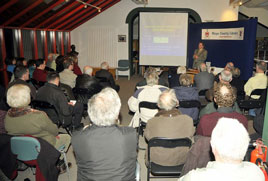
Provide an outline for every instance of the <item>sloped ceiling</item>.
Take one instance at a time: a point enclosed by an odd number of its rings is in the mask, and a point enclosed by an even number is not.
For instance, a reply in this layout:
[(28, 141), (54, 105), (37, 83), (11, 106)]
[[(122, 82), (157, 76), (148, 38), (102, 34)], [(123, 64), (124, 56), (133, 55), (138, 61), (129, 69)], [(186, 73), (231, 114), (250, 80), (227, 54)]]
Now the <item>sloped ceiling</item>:
[(96, 8), (89, 6), (85, 8), (84, 4), (75, 0), (0, 0), (0, 28), (5, 28), (9, 27), (16, 28), (21, 28), (53, 30), (70, 31), (74, 29), (101, 13), (107, 9), (120, 1), (121, 0), (83, 0), (81, 1), (102, 8), (100, 12)]

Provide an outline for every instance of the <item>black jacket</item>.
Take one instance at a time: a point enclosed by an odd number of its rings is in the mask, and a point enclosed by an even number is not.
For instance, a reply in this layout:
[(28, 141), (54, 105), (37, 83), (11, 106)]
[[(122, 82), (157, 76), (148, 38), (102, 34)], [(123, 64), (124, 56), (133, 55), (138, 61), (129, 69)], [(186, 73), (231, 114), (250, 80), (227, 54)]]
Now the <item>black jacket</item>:
[(46, 83), (45, 85), (38, 90), (36, 98), (38, 100), (49, 102), (50, 104), (54, 105), (59, 115), (59, 118), (57, 115), (54, 111), (50, 111), (48, 114), (51, 120), (56, 124), (58, 124), (59, 119), (60, 121), (63, 125), (63, 127), (71, 124), (72, 122), (72, 116), (74, 108), (74, 106), (69, 105), (66, 97), (63, 92), (59, 87), (55, 85), (50, 83)]
[[(116, 85), (112, 74), (107, 70), (103, 69), (102, 69), (98, 71), (97, 71), (95, 75), (96, 78), (100, 79), (100, 82), (103, 87), (113, 87), (111, 88), (116, 89)], [(102, 79), (102, 78), (106, 79), (106, 81)]]

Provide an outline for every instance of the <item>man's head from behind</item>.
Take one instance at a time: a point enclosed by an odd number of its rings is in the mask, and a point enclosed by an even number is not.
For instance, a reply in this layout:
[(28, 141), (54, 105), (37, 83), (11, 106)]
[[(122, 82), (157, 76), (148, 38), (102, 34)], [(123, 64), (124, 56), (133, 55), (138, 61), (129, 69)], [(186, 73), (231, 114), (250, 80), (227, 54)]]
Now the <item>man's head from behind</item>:
[(83, 73), (88, 75), (92, 76), (92, 74), (93, 70), (91, 66), (85, 66), (83, 69)]
[(257, 61), (256, 68), (256, 72), (259, 73), (264, 73), (266, 71), (267, 67), (266, 63), (263, 61), (259, 61), (258, 63)]
[(229, 118), (220, 118), (215, 128), (213, 129), (211, 137), (211, 147), (216, 159), (216, 161), (228, 163), (240, 163), (243, 159), (247, 151), (250, 139), (247, 131), (244, 127), (238, 120)]
[(106, 62), (102, 62), (101, 65), (101, 69), (108, 70), (109, 68), (109, 64)]
[(189, 75), (185, 73), (186, 74), (182, 74), (179, 79), (180, 85), (186, 87), (190, 86), (192, 84), (192, 80), (190, 76), (191, 75)]
[(39, 69), (44, 70), (46, 66), (45, 60), (43, 59), (40, 59), (36, 60), (36, 67)]
[(27, 67), (25, 66), (17, 66), (14, 71), (15, 80), (16, 79), (20, 79), (25, 81), (29, 80), (29, 71)]
[(177, 106), (178, 106), (179, 102), (176, 97), (175, 93), (173, 89), (170, 89), (163, 91), (159, 97), (158, 102), (158, 107), (163, 110), (167, 111), (171, 110)]
[(232, 80), (232, 75), (231, 71), (224, 69), (219, 76), (220, 82), (227, 84), (229, 84)]
[(60, 81), (59, 74), (56, 72), (49, 72), (47, 75), (47, 82), (58, 86)]
[(149, 67), (146, 72), (145, 77), (147, 84), (147, 85), (151, 86), (159, 84), (158, 83), (159, 77), (157, 72), (155, 71), (157, 70), (151, 67)]
[(218, 106), (219, 107), (232, 107), (236, 99), (236, 94), (233, 89), (231, 85), (220, 83), (219, 83), (214, 86), (214, 100)]
[(201, 63), (198, 68), (199, 68), (199, 72), (203, 72), (207, 71), (207, 67), (205, 63)]
[(121, 106), (121, 102), (119, 97), (117, 93), (114, 89), (110, 88), (104, 88), (100, 93), (96, 94), (89, 100), (88, 105), (88, 112), (90, 119), (95, 125), (100, 126), (110, 126), (116, 123), (116, 121), (118, 118)]
[(73, 69), (73, 62), (72, 58), (69, 57), (69, 56), (65, 56), (67, 57), (64, 57), (63, 65), (64, 69), (74, 70)]
[(7, 102), (10, 107), (15, 108), (22, 108), (28, 106), (30, 103), (31, 102), (30, 89), (28, 86), (21, 84), (17, 84), (10, 87), (7, 92)]

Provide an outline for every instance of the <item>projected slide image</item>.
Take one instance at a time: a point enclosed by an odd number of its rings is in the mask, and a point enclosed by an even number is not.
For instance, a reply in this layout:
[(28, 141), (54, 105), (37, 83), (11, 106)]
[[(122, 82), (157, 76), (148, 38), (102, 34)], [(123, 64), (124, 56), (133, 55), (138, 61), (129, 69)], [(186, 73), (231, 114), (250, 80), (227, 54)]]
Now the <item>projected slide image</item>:
[(186, 62), (187, 35), (188, 29), (188, 14), (182, 13), (141, 13), (140, 16), (140, 52), (141, 62), (145, 61), (147, 65), (148, 63), (152, 66), (151, 57), (155, 64), (156, 59), (163, 59), (165, 56), (169, 62), (168, 64), (178, 64), (178, 59), (185, 59)]

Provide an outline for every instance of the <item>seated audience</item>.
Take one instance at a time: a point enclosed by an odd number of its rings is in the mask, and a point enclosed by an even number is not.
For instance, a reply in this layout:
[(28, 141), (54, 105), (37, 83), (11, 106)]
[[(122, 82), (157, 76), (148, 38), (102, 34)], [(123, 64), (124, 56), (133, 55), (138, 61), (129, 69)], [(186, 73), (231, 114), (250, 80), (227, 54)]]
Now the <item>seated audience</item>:
[(205, 63), (201, 63), (199, 67), (198, 66), (199, 72), (196, 76), (195, 74), (194, 81), (196, 88), (197, 86), (198, 91), (199, 91), (212, 88), (213, 86), (214, 80), (214, 76), (213, 74), (208, 72), (207, 69), (207, 67)]
[(69, 55), (69, 56), (73, 61), (74, 65), (72, 66), (74, 66), (73, 70), (74, 74), (78, 75), (82, 75), (82, 72), (79, 66), (78, 65), (78, 59), (77, 55), (71, 52), (67, 54)]
[[(191, 82), (192, 80), (190, 76), (186, 74), (182, 74), (179, 79), (180, 83), (181, 86), (177, 87), (174, 87), (175, 92), (176, 96), (179, 101), (197, 100), (199, 100), (199, 98), (198, 91), (196, 87), (192, 87)], [(182, 113), (187, 115), (191, 117), (193, 120), (197, 120), (198, 119), (199, 109), (195, 107), (193, 108), (179, 108), (179, 109)]]
[[(226, 67), (225, 65), (224, 70), (226, 70), (232, 73), (233, 75), (234, 67), (235, 69), (234, 64), (233, 62), (227, 62)], [(221, 73), (219, 73), (215, 76), (215, 80), (217, 83), (221, 80), (219, 80), (219, 75), (220, 77)]]
[(163, 91), (167, 89), (167, 87), (160, 85), (158, 85), (158, 79), (159, 79), (158, 75), (156, 71), (149, 71), (146, 75), (146, 79), (147, 85), (139, 87), (138, 86), (138, 90), (135, 91), (134, 95), (129, 98), (128, 103), (128, 104), (130, 111), (135, 112), (135, 113), (131, 121), (130, 126), (135, 127), (139, 127), (139, 121), (140, 117), (141, 119), (144, 123), (147, 123), (147, 119), (148, 120), (154, 117), (154, 115), (159, 111), (155, 110), (145, 109), (146, 108), (141, 109), (141, 113), (139, 113), (139, 103), (143, 101), (151, 102), (156, 103), (158, 100), (159, 96)]
[(33, 72), (35, 71), (36, 67), (36, 60), (32, 59), (31, 59), (27, 62), (27, 66), (29, 71), (29, 77), (30, 79), (33, 78)]
[(87, 104), (88, 100), (89, 99), (95, 94), (101, 91), (102, 90), (102, 86), (99, 84), (98, 80), (94, 77), (92, 77), (92, 73), (93, 71), (92, 67), (88, 66), (85, 66), (83, 70), (83, 74), (82, 75), (78, 75), (76, 79), (76, 83), (75, 88), (86, 89), (87, 91), (87, 95), (82, 95), (84, 94), (77, 95), (78, 98), (76, 98), (85, 104)]
[(243, 115), (239, 113), (234, 111), (233, 108), (232, 108), (236, 99), (236, 94), (231, 86), (231, 85), (220, 83), (218, 83), (214, 88), (214, 100), (215, 102), (218, 106), (217, 111), (206, 115), (202, 116), (198, 125), (196, 134), (198, 135), (207, 136), (211, 136), (212, 131), (216, 125), (219, 118), (223, 117), (232, 118), (236, 119), (243, 124), (246, 129), (248, 128), (248, 122), (247, 118)]
[[(158, 73), (155, 68), (151, 67), (149, 67), (144, 74), (144, 77), (148, 76), (145, 74), (149, 74), (153, 71), (155, 71), (158, 75), (159, 79), (158, 80), (158, 85), (162, 85), (163, 86), (168, 87), (168, 83), (162, 78), (160, 78)], [(144, 79), (136, 84), (135, 91), (140, 87), (147, 85), (146, 78), (144, 78)]]
[[(264, 73), (266, 70), (267, 66), (265, 62), (261, 61), (259, 61), (256, 65), (256, 71), (255, 75), (248, 80), (244, 86), (244, 90), (247, 96), (250, 96), (251, 92), (255, 89), (263, 89), (267, 88), (267, 77)], [(255, 95), (251, 97), (254, 99), (258, 99), (260, 97), (256, 95)]]
[(112, 74), (108, 71), (109, 69), (109, 64), (106, 62), (102, 62), (101, 65), (101, 70), (97, 71), (95, 75), (96, 78), (99, 79), (100, 79), (100, 84), (104, 87), (110, 87), (114, 89), (118, 92), (120, 88), (120, 86), (115, 84), (114, 78)]
[(72, 88), (76, 87), (75, 86), (75, 82), (77, 77), (78, 76), (73, 73), (73, 68), (74, 64), (71, 58), (67, 56), (64, 60), (63, 65), (64, 69), (63, 71), (59, 73), (60, 78), (60, 82), (64, 84), (68, 85)]
[(50, 53), (48, 54), (48, 58), (47, 65), (45, 66), (49, 67), (49, 68), (54, 70), (55, 72), (56, 68), (56, 60), (55, 62), (56, 58), (60, 55), (55, 53)]
[(55, 59), (56, 67), (56, 71), (59, 73), (63, 71), (64, 69), (63, 65), (64, 59), (65, 57), (61, 55), (57, 56), (57, 58)]
[[(5, 63), (7, 67), (7, 72), (11, 74), (8, 74), (11, 75), (15, 72), (14, 71), (16, 64), (16, 59), (13, 57), (8, 57), (5, 59)], [(8, 78), (10, 79), (11, 77), (11, 76)]]
[(42, 138), (52, 145), (58, 150), (64, 143), (66, 152), (68, 148), (70, 143), (70, 136), (67, 134), (58, 134), (59, 131), (57, 127), (49, 118), (44, 112), (33, 109), (31, 109), (29, 105), (31, 100), (30, 95), (30, 88), (22, 84), (18, 84), (13, 86), (8, 90), (7, 95), (7, 102), (11, 109), (9, 109), (5, 118), (5, 128), (8, 134), (13, 135), (31, 135), (38, 138)]
[[(218, 82), (222, 82), (221, 83), (230, 85), (230, 83), (232, 80), (232, 73), (228, 70), (224, 69), (219, 75), (219, 80)], [(214, 87), (213, 87), (207, 91), (205, 97), (206, 95), (207, 100), (211, 101), (211, 102), (213, 101), (214, 93)], [(214, 86), (215, 86), (217, 82), (216, 82), (214, 82)], [(236, 93), (236, 89), (234, 88), (235, 89), (235, 93)]]
[(39, 82), (46, 82), (47, 72), (45, 69), (46, 65), (46, 63), (44, 59), (38, 59), (36, 62), (36, 68), (34, 72), (33, 73), (33, 79), (34, 79)]
[[(153, 119), (148, 120), (144, 133), (146, 140), (150, 141), (149, 140), (155, 137), (176, 138), (183, 138), (187, 137), (192, 138), (195, 132), (195, 128), (194, 127), (192, 118), (187, 115), (183, 115), (176, 107), (177, 107), (179, 103), (176, 97), (175, 93), (173, 89), (169, 89), (162, 92), (159, 98), (158, 102), (158, 106), (160, 109)], [(190, 149), (181, 147), (179, 148), (170, 149), (160, 148), (151, 148), (151, 156), (150, 158), (154, 163), (165, 166), (172, 166), (179, 165), (184, 163), (186, 159), (187, 153)]]
[(63, 127), (65, 127), (69, 126), (72, 128), (76, 129), (81, 127), (81, 122), (83, 110), (83, 105), (81, 102), (77, 101), (74, 105), (70, 103), (68, 103), (68, 101), (64, 93), (59, 87), (59, 83), (60, 81), (58, 73), (52, 72), (47, 74), (47, 83), (38, 90), (37, 95), (37, 100), (45, 101), (55, 106), (56, 109), (59, 115), (59, 118), (55, 112), (51, 112), (51, 114), (49, 114), (50, 118), (55, 124), (62, 123)]
[(247, 131), (242, 124), (235, 119), (225, 118), (220, 118), (216, 126), (213, 130), (210, 143), (211, 143), (212, 151), (215, 157), (216, 161), (209, 162), (205, 168), (198, 169), (190, 171), (189, 173), (179, 179), (181, 181), (213, 181), (217, 180), (232, 181), (254, 181), (252, 180), (264, 181), (264, 175), (260, 168), (257, 167), (254, 163), (243, 161), (244, 157), (246, 154), (249, 144), (250, 139)]
[(241, 78), (240, 80), (240, 69), (236, 67), (235, 69), (234, 67), (233, 73), (232, 77), (233, 76), (231, 83), (230, 81), (230, 84), (237, 89), (237, 93), (238, 92), (244, 91), (244, 82)]
[(26, 82), (27, 81), (29, 80), (29, 71), (27, 67), (23, 66), (17, 66), (14, 71), (14, 74), (15, 80), (9, 83), (7, 89), (7, 90), (14, 85), (18, 84), (22, 84), (28, 86), (30, 88), (31, 92), (31, 98), (34, 99), (35, 99), (36, 95), (36, 90), (34, 86), (33, 85)]
[(78, 168), (77, 171), (77, 180), (112, 180), (116, 181), (123, 180), (135, 180), (135, 176), (137, 153), (137, 139), (136, 132), (133, 128), (127, 127), (122, 127), (117, 125), (121, 104), (120, 99), (116, 91), (110, 88), (105, 88), (99, 93), (93, 96), (88, 103), (88, 112), (92, 125), (87, 127), (80, 131), (74, 132), (72, 138), (72, 144)]

